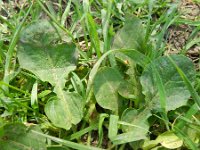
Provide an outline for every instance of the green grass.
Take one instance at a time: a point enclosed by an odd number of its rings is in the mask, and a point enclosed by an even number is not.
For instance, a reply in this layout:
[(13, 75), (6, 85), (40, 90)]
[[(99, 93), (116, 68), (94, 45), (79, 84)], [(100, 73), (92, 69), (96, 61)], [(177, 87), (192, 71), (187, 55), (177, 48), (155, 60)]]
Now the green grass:
[[(0, 113), (0, 145), (2, 150), (17, 150), (36, 149), (59, 150), (78, 149), (82, 150), (109, 149), (117, 150), (130, 149), (200, 149), (200, 115), (199, 111), (200, 105), (200, 73), (196, 66), (200, 66), (198, 61), (193, 62), (187, 53), (196, 46), (199, 47), (199, 39), (200, 21), (198, 17), (194, 20), (183, 18), (178, 10), (179, 3), (159, 0), (129, 1), (112, 0), (108, 1), (97, 0), (69, 1), (59, 0), (49, 1), (37, 0), (33, 1), (28, 0), (17, 3), (13, 1), (0, 1)], [(173, 55), (167, 52), (169, 28), (173, 29), (182, 25), (187, 25), (192, 29), (187, 40), (177, 54)], [(195, 56), (199, 57), (198, 51)]]

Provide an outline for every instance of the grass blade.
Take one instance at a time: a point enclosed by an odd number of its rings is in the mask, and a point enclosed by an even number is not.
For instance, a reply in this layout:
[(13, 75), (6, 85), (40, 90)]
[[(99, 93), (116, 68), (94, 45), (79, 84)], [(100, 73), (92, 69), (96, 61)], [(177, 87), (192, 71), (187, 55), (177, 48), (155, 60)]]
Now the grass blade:
[(38, 97), (37, 93), (38, 89), (38, 85), (37, 80), (33, 85), (31, 93), (31, 104), (32, 108), (37, 109), (38, 107)]
[[(24, 94), (30, 96), (31, 94), (18, 88), (14, 86), (10, 85), (7, 83), (0, 81), (0, 85), (3, 86), (7, 86), (5, 87), (10, 88)], [(5, 90), (4, 92), (6, 92)], [(4, 90), (4, 89), (3, 88), (3, 90)]]
[[(103, 51), (104, 53), (110, 49), (111, 40), (111, 36), (109, 30), (112, 30), (113, 27), (110, 24), (111, 11), (112, 11), (113, 0), (109, 0), (111, 1), (107, 1), (103, 2), (105, 3), (105, 7), (107, 7), (101, 10), (102, 26), (103, 35), (104, 43), (104, 49)], [(117, 65), (114, 55), (111, 54), (109, 57), (108, 55), (110, 63), (112, 67), (116, 67)]]
[(190, 148), (190, 149), (194, 150), (198, 150), (198, 149), (194, 142), (180, 129), (175, 127), (174, 130), (177, 135), (182, 139), (186, 142), (184, 143), (188, 143), (187, 144)]
[(118, 135), (113, 139), (112, 140), (113, 144), (116, 145), (122, 144), (134, 141), (137, 141), (142, 139), (146, 139), (146, 136), (142, 135), (141, 134), (137, 132), (138, 133), (132, 132), (126, 132), (128, 133), (123, 133)]
[(72, 142), (58, 138), (45, 134), (32, 130), (32, 132), (37, 134), (41, 136), (43, 136), (55, 142), (71, 148), (81, 150), (101, 150), (103, 149), (93, 147), (80, 144)]
[[(185, 116), (184, 117), (184, 118), (189, 119), (191, 119), (193, 115), (194, 115), (200, 111), (200, 110), (197, 104), (195, 104), (197, 103), (193, 104), (187, 112)], [(175, 126), (180, 129), (182, 129), (186, 123), (186, 121), (182, 120), (180, 120)]]
[[(25, 23), (25, 21), (27, 18), (32, 8), (33, 4), (32, 2), (31, 4), (22, 21), (15, 31), (13, 35), (13, 37), (10, 43), (6, 56), (5, 68), (4, 73), (3, 81), (7, 84), (9, 85), (10, 80), (9, 76), (10, 72), (11, 59), (13, 55), (14, 49), (18, 40), (19, 36), (19, 34), (22, 28), (24, 23)], [(8, 91), (8, 87), (4, 86), (2, 87), (7, 93)]]
[(96, 130), (98, 127), (98, 123), (91, 125), (88, 127), (82, 130), (75, 133), (70, 136), (70, 140), (73, 140), (79, 138), (83, 135), (93, 130)]
[(97, 28), (96, 30), (96, 25), (93, 18), (92, 17), (88, 12), (86, 19), (87, 17), (86, 21), (87, 19), (87, 26), (90, 38), (95, 50), (98, 57), (99, 59), (101, 56), (100, 45), (100, 41), (98, 35)]
[(155, 66), (153, 64), (152, 66), (153, 73), (154, 79), (155, 81), (157, 86), (160, 99), (160, 103), (162, 112), (161, 115), (162, 115), (164, 120), (165, 120), (165, 124), (168, 131), (169, 129), (169, 125), (168, 127), (169, 120), (167, 116), (166, 105), (166, 94), (162, 80)]
[(69, 0), (64, 12), (61, 18), (61, 26), (64, 26), (65, 23), (70, 10), (71, 5), (71, 1), (73, 0)]
[(53, 18), (55, 17), (48, 11), (40, 0), (37, 0), (37, 1), (40, 6), (44, 11), (53, 21), (57, 26), (69, 35), (72, 40), (72, 41), (76, 41), (75, 40), (73, 36), (70, 32), (71, 31), (69, 31), (65, 28), (62, 26), (61, 25), (56, 19), (57, 18)]
[(109, 115), (107, 114), (100, 114), (99, 122), (98, 127), (98, 132), (99, 138), (98, 143), (98, 147), (102, 145), (103, 137), (103, 125), (105, 118), (109, 117)]

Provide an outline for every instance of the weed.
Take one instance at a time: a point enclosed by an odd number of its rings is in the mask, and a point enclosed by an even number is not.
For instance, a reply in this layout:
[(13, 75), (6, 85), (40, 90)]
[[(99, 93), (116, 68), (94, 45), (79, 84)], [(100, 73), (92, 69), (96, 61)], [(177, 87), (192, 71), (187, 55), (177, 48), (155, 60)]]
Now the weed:
[[(200, 83), (198, 66), (199, 52), (194, 50), (195, 58), (190, 57), (192, 48), (198, 49), (199, 43), (198, 31), (200, 30), (198, 17), (184, 18), (179, 3), (159, 0), (131, 1), (126, 0), (122, 1), (117, 0), (103, 1), (99, 0), (67, 1), (62, 0), (46, 1), (38, 0), (28, 1), (1, 1), (0, 20), (0, 101), (0, 145), (2, 150), (29, 149), (79, 149), (83, 150), (114, 149), (199, 149), (200, 137), (200, 118), (199, 109), (200, 105), (199, 88)], [(183, 25), (191, 26), (186, 41), (180, 49), (176, 49), (176, 54), (172, 54), (169, 47), (171, 34), (170, 30), (174, 30), (176, 26)], [(191, 5), (198, 5), (197, 1)]]

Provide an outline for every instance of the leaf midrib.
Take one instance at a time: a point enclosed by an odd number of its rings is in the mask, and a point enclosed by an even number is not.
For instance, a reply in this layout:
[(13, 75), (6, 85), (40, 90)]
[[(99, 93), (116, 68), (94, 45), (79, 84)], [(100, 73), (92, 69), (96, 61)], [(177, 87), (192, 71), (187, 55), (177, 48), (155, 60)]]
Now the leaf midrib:
[(50, 56), (48, 52), (44, 46), (43, 48), (47, 55), (48, 59), (48, 60), (50, 64), (53, 68), (51, 69), (52, 71), (53, 76), (55, 81), (56, 81), (55, 83), (55, 87), (53, 88), (56, 88), (57, 86), (58, 90), (57, 94), (60, 99), (65, 103), (67, 103), (64, 107), (66, 107), (66, 109), (65, 109), (67, 113), (69, 118), (68, 118), (72, 124), (72, 120), (71, 113), (69, 110), (69, 109), (68, 105), (67, 100), (64, 94), (64, 92), (61, 85), (60, 86), (60, 82), (62, 79), (59, 80), (58, 75), (57, 77), (56, 69), (53, 64), (54, 64), (53, 61)]

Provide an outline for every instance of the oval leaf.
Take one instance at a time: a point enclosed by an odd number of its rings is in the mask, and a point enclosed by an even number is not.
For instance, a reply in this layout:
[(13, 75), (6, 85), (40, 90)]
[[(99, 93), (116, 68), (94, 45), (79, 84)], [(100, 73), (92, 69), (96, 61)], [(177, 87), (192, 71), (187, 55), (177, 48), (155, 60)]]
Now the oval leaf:
[(70, 93), (64, 92), (64, 100), (57, 99), (55, 100), (49, 101), (45, 106), (45, 112), (48, 117), (55, 126), (58, 127), (63, 128), (67, 130), (71, 128), (71, 124), (76, 124), (81, 121), (83, 114), (83, 102), (82, 98), (79, 94), (75, 93)]
[[(156, 82), (153, 76), (153, 71), (152, 67), (154, 66), (157, 70), (162, 80), (163, 85), (165, 90), (166, 100), (166, 110), (168, 111), (173, 110), (187, 104), (186, 103), (190, 96), (190, 93), (186, 87), (184, 82), (179, 74), (176, 69), (167, 57), (165, 56), (166, 57), (161, 57), (155, 60), (146, 67), (140, 79), (143, 89), (143, 93), (145, 96), (147, 101), (151, 101), (151, 103), (152, 103), (150, 107), (154, 107), (152, 108), (158, 110), (160, 109), (160, 102), (159, 98), (158, 87), (156, 86)], [(173, 55), (172, 58), (183, 72), (184, 72), (190, 81), (193, 82), (195, 79), (195, 74), (196, 74), (194, 66), (191, 60), (188, 58), (184, 56), (178, 55)]]
[(96, 98), (98, 104), (102, 107), (106, 109), (109, 109), (117, 112), (119, 104), (118, 89), (120, 85), (120, 84), (123, 80), (123, 79), (119, 72), (115, 69), (108, 67), (102, 67), (97, 73), (94, 79), (94, 94)]

